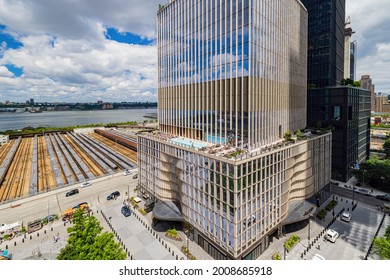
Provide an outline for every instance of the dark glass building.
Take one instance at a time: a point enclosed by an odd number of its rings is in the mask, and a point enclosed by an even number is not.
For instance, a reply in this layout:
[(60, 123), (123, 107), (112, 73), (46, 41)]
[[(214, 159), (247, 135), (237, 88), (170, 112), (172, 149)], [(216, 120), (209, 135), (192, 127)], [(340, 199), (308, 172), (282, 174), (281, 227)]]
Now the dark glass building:
[(320, 88), (339, 85), (343, 78), (344, 58), (344, 34), (345, 30), (344, 26), (345, 18), (345, 0), (303, 0), (302, 2), (308, 10), (308, 73), (308, 88)]
[(301, 0), (308, 11), (308, 98), (307, 122), (308, 127), (332, 127), (332, 179), (347, 181), (352, 175), (350, 171), (353, 164), (367, 159), (369, 155), (370, 131), (370, 118), (371, 100), (369, 91), (363, 89), (346, 86), (340, 86), (341, 81), (344, 77), (345, 6), (345, 0)]
[(332, 179), (346, 182), (352, 176), (351, 172), (351, 168), (355, 163), (364, 161), (368, 158), (370, 145), (370, 124), (371, 102), (370, 92), (364, 89), (347, 86), (342, 87), (332, 87), (308, 90), (309, 96), (308, 107), (312, 109), (308, 112), (308, 127), (332, 127)]

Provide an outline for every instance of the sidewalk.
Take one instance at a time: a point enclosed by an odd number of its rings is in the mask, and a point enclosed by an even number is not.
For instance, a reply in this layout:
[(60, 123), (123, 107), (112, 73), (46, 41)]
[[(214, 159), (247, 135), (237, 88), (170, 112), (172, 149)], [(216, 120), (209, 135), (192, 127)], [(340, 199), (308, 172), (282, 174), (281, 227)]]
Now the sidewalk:
[[(318, 244), (323, 242), (323, 234), (321, 234), (329, 223), (331, 222), (333, 218), (332, 211), (329, 211), (324, 220), (319, 220), (315, 214), (312, 218), (310, 224), (310, 243), (308, 239), (309, 231), (309, 226), (295, 232), (289, 233), (275, 240), (263, 253), (257, 260), (272, 260), (273, 253), (278, 253), (283, 261), (284, 257), (284, 243), (293, 235), (298, 235), (300, 238), (300, 242), (292, 248), (290, 252), (286, 252), (285, 260), (298, 260), (311, 259), (313, 255), (321, 251), (317, 249)], [(345, 211), (352, 211), (352, 201), (344, 198), (342, 202), (338, 196), (337, 199), (338, 203), (334, 209), (335, 216), (345, 208)], [(328, 200), (323, 203), (316, 213), (321, 209), (324, 209), (329, 202), (333, 199), (332, 195)], [(313, 241), (314, 243), (303, 257), (303, 259), (301, 256), (308, 247)]]
[[(180, 236), (182, 240), (180, 241), (169, 238), (165, 236), (166, 231), (158, 230), (162, 228), (167, 228), (169, 224), (161, 220), (158, 226), (153, 227), (156, 234), (166, 243), (172, 248), (175, 248), (175, 251), (179, 251), (185, 260), (187, 258), (180, 251), (183, 246), (189, 247), (189, 252), (198, 260), (213, 260), (213, 258), (207, 253), (197, 244), (191, 240), (185, 235), (183, 231), (179, 230), (177, 231)], [(146, 215), (144, 215), (137, 213), (141, 221), (143, 221), (147, 224), (151, 226), (152, 224), (152, 211)], [(144, 200), (139, 204), (142, 209), (144, 204)]]
[[(7, 241), (2, 242), (0, 246), (1, 249), (6, 249), (8, 245), (9, 254), (11, 252), (13, 260), (55, 260), (61, 249), (65, 247), (68, 236), (67, 230), (72, 224), (68, 223), (64, 224), (61, 220), (59, 220), (42, 227), (44, 228), (32, 233), (19, 236)], [(59, 235), (59, 239), (56, 243), (53, 237)]]

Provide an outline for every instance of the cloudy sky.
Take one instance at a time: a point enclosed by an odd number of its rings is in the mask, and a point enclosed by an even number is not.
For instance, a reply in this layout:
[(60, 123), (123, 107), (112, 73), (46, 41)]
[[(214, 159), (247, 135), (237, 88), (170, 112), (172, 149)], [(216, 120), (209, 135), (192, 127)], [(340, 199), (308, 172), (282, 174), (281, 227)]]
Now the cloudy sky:
[[(156, 12), (159, 4), (168, 0), (64, 0), (60, 1), (46, 0), (0, 0), (0, 103), (6, 100), (21, 101), (32, 98), (38, 101), (67, 101), (94, 102), (98, 100), (111, 101), (156, 101), (157, 70), (156, 33)], [(352, 38), (358, 42), (358, 59), (357, 75), (370, 74), (376, 86), (376, 91), (390, 93), (390, 35), (387, 31), (390, 27), (388, 13), (390, 6), (390, 0), (347, 0), (347, 14), (351, 17), (352, 27), (356, 32)]]

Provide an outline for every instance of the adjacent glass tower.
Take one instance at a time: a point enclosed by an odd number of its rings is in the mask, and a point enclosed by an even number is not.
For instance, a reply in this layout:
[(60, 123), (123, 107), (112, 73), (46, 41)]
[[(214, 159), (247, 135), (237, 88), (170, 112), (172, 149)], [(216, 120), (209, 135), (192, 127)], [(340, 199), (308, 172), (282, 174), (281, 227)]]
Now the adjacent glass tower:
[(153, 212), (156, 219), (170, 221), (184, 221), (189, 236), (216, 259), (255, 259), (267, 248), (273, 236), (278, 236), (287, 225), (307, 219), (315, 209), (314, 205), (305, 203), (306, 199), (315, 198), (318, 203), (323, 199), (321, 192), (330, 181), (330, 153), (331, 133), (288, 137), (290, 131), (295, 132), (306, 127), (307, 49), (307, 12), (300, 1), (292, 0), (269, 1), (265, 0), (177, 0), (160, 7), (157, 15), (158, 31), (158, 106), (159, 130), (142, 134), (138, 136), (139, 190), (145, 197), (149, 196), (157, 202)]

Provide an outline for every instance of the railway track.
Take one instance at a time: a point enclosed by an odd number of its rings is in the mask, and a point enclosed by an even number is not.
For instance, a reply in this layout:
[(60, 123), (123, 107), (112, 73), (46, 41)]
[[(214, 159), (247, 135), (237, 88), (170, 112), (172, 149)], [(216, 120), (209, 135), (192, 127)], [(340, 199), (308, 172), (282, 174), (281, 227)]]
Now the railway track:
[(20, 185), (21, 180), (23, 182), (25, 176), (23, 170), (19, 167), (25, 165), (28, 157), (26, 153), (24, 153), (28, 144), (27, 140), (22, 138), (22, 141), (17, 151), (16, 151), (14, 160), (12, 162), (4, 179), (2, 187), (0, 189), (0, 201), (8, 200), (16, 197), (19, 192), (18, 190)]
[(46, 142), (43, 136), (39, 137), (38, 138), (38, 192), (44, 191), (44, 190), (48, 189), (52, 189), (56, 187), (55, 181), (53, 175), (53, 171), (50, 163), (49, 156), (47, 151)]
[(0, 166), (4, 160), (11, 149), (15, 141), (14, 140), (10, 140), (10, 141), (0, 147)]
[(96, 140), (113, 149), (118, 153), (127, 158), (131, 162), (137, 164), (137, 152), (134, 151), (122, 145), (104, 137), (96, 133), (93, 133), (88, 136), (90, 136)]
[(96, 176), (99, 176), (104, 174), (104, 172), (98, 164), (97, 164), (90, 158), (88, 156), (69, 136), (64, 134), (62, 136), (71, 146), (77, 153), (82, 160), (87, 166), (92, 173)]
[(22, 165), (20, 171), (23, 174), (22, 179), (17, 189), (16, 188), (16, 193), (14, 198), (19, 197), (23, 197), (28, 195), (29, 191), (30, 180), (32, 167), (32, 162), (33, 142), (33, 138), (26, 138), (25, 141), (27, 142), (26, 149), (23, 153), (24, 156), (25, 154), (25, 160)]

